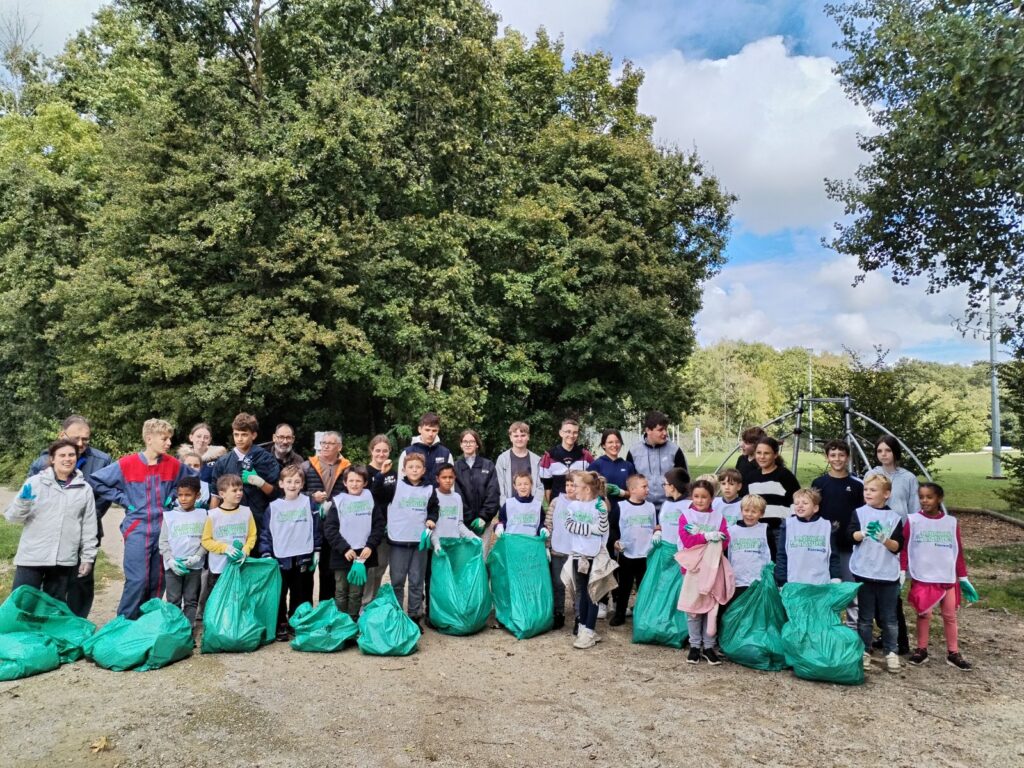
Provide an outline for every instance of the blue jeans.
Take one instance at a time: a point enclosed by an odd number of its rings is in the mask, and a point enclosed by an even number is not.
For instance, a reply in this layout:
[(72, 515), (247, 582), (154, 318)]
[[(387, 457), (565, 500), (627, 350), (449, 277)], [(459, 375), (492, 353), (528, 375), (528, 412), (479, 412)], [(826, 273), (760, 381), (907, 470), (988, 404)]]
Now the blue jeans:
[(578, 618), (580, 625), (590, 630), (595, 629), (598, 613), (598, 604), (591, 601), (588, 591), (589, 571), (581, 574), (578, 569), (579, 560), (585, 560), (592, 564), (592, 558), (573, 557), (573, 564), (577, 596)]
[(858, 595), (858, 629), (866, 651), (870, 652), (872, 644), (872, 626), (876, 620), (882, 629), (882, 640), (885, 653), (898, 652), (898, 627), (897, 618), (900, 590), (899, 581), (894, 582), (862, 582)]

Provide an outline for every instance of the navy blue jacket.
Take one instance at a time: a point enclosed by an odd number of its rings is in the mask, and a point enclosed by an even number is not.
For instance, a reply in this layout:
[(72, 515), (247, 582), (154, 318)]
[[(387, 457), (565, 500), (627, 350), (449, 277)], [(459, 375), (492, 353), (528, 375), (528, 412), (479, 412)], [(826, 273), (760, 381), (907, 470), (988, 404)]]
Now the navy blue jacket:
[(418, 453), (424, 457), (426, 465), (424, 478), (427, 482), (434, 486), (438, 468), (445, 463), (453, 463), (453, 458), (448, 448), (438, 439), (428, 446), (423, 443), (417, 436), (410, 445), (403, 450), (399, 464), (404, 465), (404, 455), (412, 453)]
[(472, 467), (461, 457), (455, 464), (457, 489), (463, 500), (464, 523), (468, 526), (475, 518), (480, 518), (488, 525), (498, 511), (500, 494), (495, 464), (488, 459), (476, 456)]
[[(227, 454), (216, 460), (210, 482), (212, 495), (216, 495), (216, 483), (220, 476), (228, 474), (236, 474), (241, 476), (243, 470), (255, 471), (263, 480), (272, 485), (276, 486), (280, 473), (280, 466), (272, 454), (255, 444), (243, 459), (239, 459), (234, 449), (229, 450)], [(265, 526), (265, 514), (271, 500), (263, 491), (247, 483), (243, 483), (243, 504), (251, 510), (258, 532), (262, 532)]]

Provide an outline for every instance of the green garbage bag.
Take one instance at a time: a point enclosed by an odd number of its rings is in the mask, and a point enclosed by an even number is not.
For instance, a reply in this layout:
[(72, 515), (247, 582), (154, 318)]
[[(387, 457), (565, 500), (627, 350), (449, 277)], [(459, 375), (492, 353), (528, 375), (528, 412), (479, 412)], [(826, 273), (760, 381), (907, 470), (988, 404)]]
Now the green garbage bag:
[(359, 636), (357, 642), (364, 654), (385, 656), (407, 656), (415, 651), (421, 634), (420, 629), (403, 611), (390, 584), (385, 584), (380, 587), (377, 596), (364, 610), (358, 621)]
[(661, 541), (654, 545), (647, 556), (646, 572), (638, 589), (633, 611), (633, 643), (663, 645), (681, 649), (688, 636), (686, 613), (678, 609), (677, 605), (682, 586), (683, 576), (679, 566), (674, 557), (678, 548), (672, 542)]
[(478, 538), (441, 538), (440, 543), (444, 556), (433, 556), (431, 569), (429, 615), (432, 623), (439, 632), (450, 635), (472, 635), (485, 627), (492, 606), (492, 602), (482, 550), (482, 543)]
[(777, 587), (774, 580), (774, 563), (768, 563), (762, 570), (759, 580), (754, 581), (727, 609), (722, 617), (719, 642), (723, 651), (731, 661), (752, 668), (767, 671), (779, 671), (786, 667), (781, 632), (786, 620), (786, 613)]
[(0, 608), (0, 634), (15, 632), (34, 632), (43, 634), (51, 638), (57, 647), (61, 663), (73, 662), (83, 657), (82, 645), (96, 630), (95, 624), (72, 613), (65, 602), (52, 597), (31, 586), (23, 585), (14, 590)]
[(782, 589), (782, 600), (789, 619), (781, 632), (786, 662), (799, 678), (857, 686), (865, 681), (862, 664), (863, 644), (858, 633), (842, 624), (838, 613), (851, 604), (861, 584), (845, 583), (816, 585), (789, 583)]
[(60, 657), (56, 643), (52, 638), (37, 632), (13, 632), (0, 635), (0, 681), (8, 681), (31, 676), (56, 669), (60, 666)]
[(228, 561), (209, 598), (204, 611), (203, 653), (226, 652), (250, 652), (274, 640), (281, 586), (280, 570), (276, 558), (248, 558), (241, 565)]
[(101, 667), (117, 671), (135, 670), (142, 671), (157, 669), (191, 656), (194, 645), (190, 623), (179, 608), (156, 597), (140, 606), (140, 616), (134, 621), (120, 615), (105, 625), (84, 644), (85, 656)]
[(527, 535), (506, 533), (499, 537), (490, 551), (487, 561), (497, 620), (518, 639), (530, 638), (550, 630), (553, 625), (554, 604), (549, 562), (547, 558), (545, 539)]
[(356, 624), (349, 615), (338, 610), (334, 600), (322, 600), (315, 609), (310, 602), (301, 604), (289, 620), (289, 624), (295, 631), (295, 636), (291, 642), (291, 647), (297, 651), (327, 653), (341, 650), (345, 643), (355, 638), (358, 633)]

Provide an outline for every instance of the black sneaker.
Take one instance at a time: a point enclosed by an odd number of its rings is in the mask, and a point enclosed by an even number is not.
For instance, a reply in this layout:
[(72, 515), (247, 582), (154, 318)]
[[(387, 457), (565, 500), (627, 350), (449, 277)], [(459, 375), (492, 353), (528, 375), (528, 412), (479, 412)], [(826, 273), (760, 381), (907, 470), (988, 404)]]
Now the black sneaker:
[(282, 642), (286, 642), (290, 640), (289, 635), (286, 627), (278, 627), (276, 633), (276, 640)]
[(625, 622), (625, 617), (622, 615), (620, 615), (616, 612), (609, 621), (609, 626), (622, 626)]
[(436, 630), (435, 626), (429, 617), (429, 615), (424, 615), (423, 621), (426, 627), (432, 629)]
[(949, 665), (957, 668), (963, 671), (968, 671), (972, 669), (973, 665), (966, 661), (959, 652), (953, 652), (947, 654), (946, 663)]
[(688, 653), (686, 661), (690, 664), (698, 664), (700, 659), (701, 655), (700, 649), (695, 648), (691, 647)]
[(565, 618), (564, 614), (554, 614), (553, 621), (553, 629), (558, 630), (564, 628), (565, 622)]
[(927, 663), (929, 658), (927, 649), (923, 648), (916, 648), (908, 660), (908, 663), (915, 666), (919, 666)]
[(709, 665), (713, 666), (720, 665), (722, 662), (720, 658), (714, 649), (705, 649), (701, 651), (701, 656)]
[(422, 634), (423, 629), (422, 622), (422, 617), (410, 617), (413, 622)]

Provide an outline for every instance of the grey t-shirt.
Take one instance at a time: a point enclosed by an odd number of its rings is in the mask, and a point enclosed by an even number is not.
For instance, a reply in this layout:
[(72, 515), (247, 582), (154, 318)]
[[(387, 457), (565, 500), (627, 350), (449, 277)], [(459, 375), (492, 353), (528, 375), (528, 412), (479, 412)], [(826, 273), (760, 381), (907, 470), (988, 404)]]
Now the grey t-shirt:
[(517, 457), (514, 453), (510, 453), (510, 465), (511, 477), (513, 481), (516, 476), (521, 473), (532, 474), (532, 471), (529, 454), (522, 457)]

